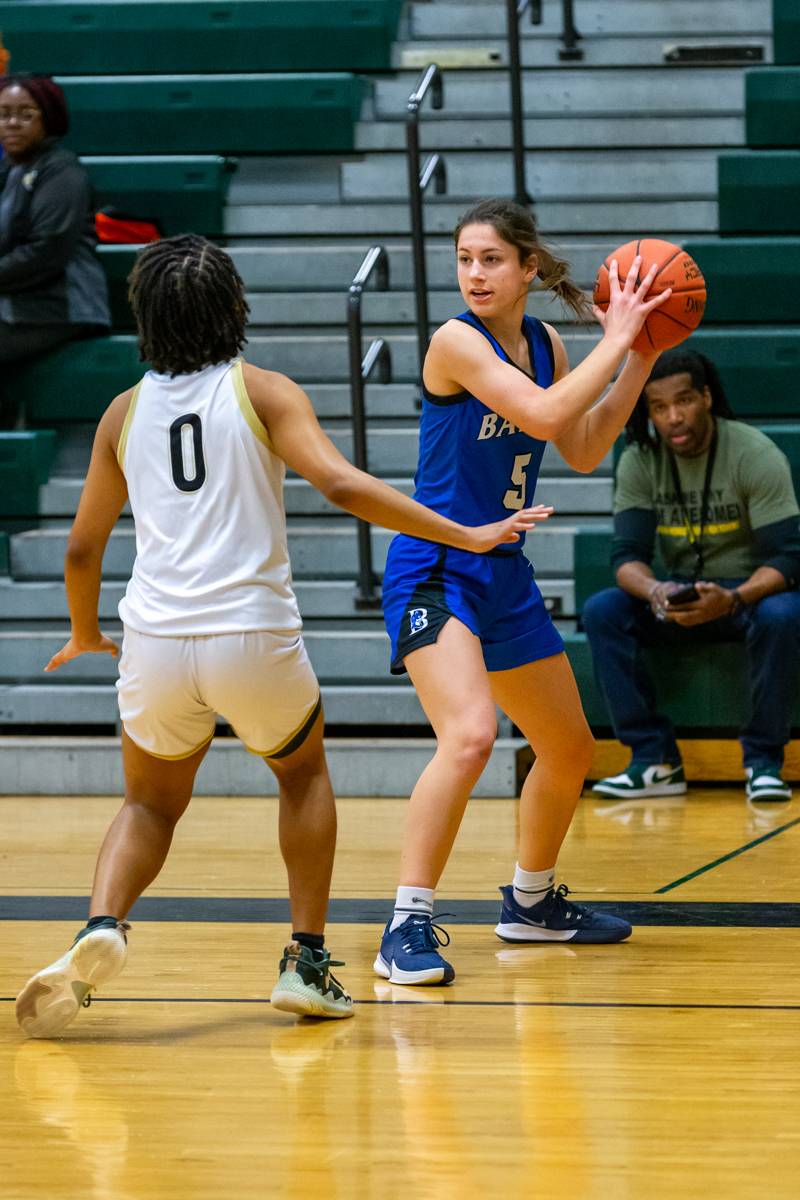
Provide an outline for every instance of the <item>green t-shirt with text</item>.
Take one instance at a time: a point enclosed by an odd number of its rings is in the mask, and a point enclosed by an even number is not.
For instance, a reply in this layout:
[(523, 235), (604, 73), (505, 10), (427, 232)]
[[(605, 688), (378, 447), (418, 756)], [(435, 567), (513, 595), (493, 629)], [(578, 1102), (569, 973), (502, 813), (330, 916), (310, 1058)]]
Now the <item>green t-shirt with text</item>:
[[(761, 563), (752, 531), (799, 514), (789, 464), (784, 454), (763, 432), (742, 422), (716, 418), (718, 441), (702, 543), (704, 558), (703, 577), (707, 579), (748, 578)], [(672, 477), (666, 448), (661, 444), (656, 450), (634, 444), (626, 447), (618, 462), (614, 499), (614, 514), (633, 508), (656, 511), (656, 548), (669, 576), (689, 578), (695, 574), (696, 557), (687, 537), (687, 515), (697, 537), (699, 531), (703, 490), (708, 453), (692, 458), (675, 457), (687, 513), (681, 508)]]

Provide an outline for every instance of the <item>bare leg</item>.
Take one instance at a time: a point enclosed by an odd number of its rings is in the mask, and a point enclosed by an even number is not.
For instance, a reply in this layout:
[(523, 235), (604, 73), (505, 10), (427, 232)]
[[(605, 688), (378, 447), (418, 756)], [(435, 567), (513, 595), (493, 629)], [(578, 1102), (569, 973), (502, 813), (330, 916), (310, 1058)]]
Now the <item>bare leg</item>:
[(520, 802), (520, 840), (518, 861), (521, 868), (530, 871), (544, 870), (555, 865), (560, 848), (569, 827), (591, 763), (594, 741), (584, 715), (576, 683), (566, 655), (561, 654), (506, 671), (491, 673), (489, 677), (495, 701), (520, 729), (536, 753), (536, 761), (523, 786)]
[(287, 868), (293, 931), (322, 934), (325, 925), (336, 840), (337, 822), (334, 798), (323, 747), (324, 718), (322, 712), (300, 748), (287, 758), (265, 759), (277, 777), (280, 797), (279, 824), (280, 847)]
[(207, 746), (187, 758), (176, 761), (163, 760), (148, 754), (136, 745), (123, 730), (122, 741), (125, 776), (125, 800), (107, 833), (98, 857), (89, 916), (106, 915), (124, 919), (136, 900), (160, 872), (170, 847), (175, 826), (190, 802), (195, 775), (206, 752)]
[(490, 756), (497, 730), (495, 709), (479, 641), (461, 622), (452, 617), (442, 630), (436, 643), (416, 650), (404, 660), (424, 710), (437, 736), (437, 752), (418, 780), (410, 798), (400, 869), (400, 885), (436, 888), (452, 848), (469, 797)]

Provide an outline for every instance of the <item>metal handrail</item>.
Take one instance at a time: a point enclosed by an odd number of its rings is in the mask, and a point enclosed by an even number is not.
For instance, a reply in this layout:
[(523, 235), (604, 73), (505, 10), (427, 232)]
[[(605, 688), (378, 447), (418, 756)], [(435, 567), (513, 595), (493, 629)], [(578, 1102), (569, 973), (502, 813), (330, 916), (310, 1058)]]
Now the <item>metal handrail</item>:
[[(512, 144), (515, 200), (522, 205), (531, 206), (534, 202), (527, 190), (525, 178), (525, 148), (521, 58), (520, 49), (520, 19), (528, 10), (531, 24), (538, 25), (543, 21), (543, 0), (506, 0), (509, 67), (511, 103)], [(583, 51), (577, 46), (581, 36), (575, 25), (573, 0), (562, 0), (562, 46), (558, 53), (560, 61), (579, 61), (583, 59)]]
[(509, 71), (514, 189), (514, 197), (517, 203), (524, 206), (532, 206), (533, 199), (527, 190), (525, 178), (525, 147), (520, 44), (520, 19), (526, 11), (530, 11), (531, 24), (540, 24), (542, 20), (542, 0), (506, 0)]
[(581, 35), (575, 26), (573, 0), (562, 0), (562, 46), (559, 52), (559, 60), (564, 61), (582, 61), (584, 57), (583, 50), (579, 48), (577, 43), (581, 40)]
[[(354, 465), (361, 470), (368, 471), (368, 459), (365, 402), (365, 384), (377, 365), (381, 383), (391, 382), (391, 354), (389, 344), (382, 338), (374, 339), (362, 359), (362, 333), (361, 302), (364, 289), (374, 270), (378, 289), (388, 290), (390, 281), (388, 256), (383, 246), (371, 246), (349, 286), (347, 302), (349, 358)], [(373, 569), (370, 524), (359, 518), (357, 522), (358, 556), (359, 561), (355, 600), (355, 608), (376, 608), (380, 606), (379, 581)]]
[(426, 67), (407, 103), (406, 128), (406, 142), (416, 315), (417, 341), (420, 379), (429, 339), (429, 328), (426, 267), (424, 245), (423, 194), (433, 179), (437, 194), (444, 194), (447, 184), (445, 162), (440, 154), (431, 154), (420, 171), (419, 112), (422, 103), (430, 89), (432, 107), (437, 110), (443, 108), (443, 77), (439, 67), (432, 63)]

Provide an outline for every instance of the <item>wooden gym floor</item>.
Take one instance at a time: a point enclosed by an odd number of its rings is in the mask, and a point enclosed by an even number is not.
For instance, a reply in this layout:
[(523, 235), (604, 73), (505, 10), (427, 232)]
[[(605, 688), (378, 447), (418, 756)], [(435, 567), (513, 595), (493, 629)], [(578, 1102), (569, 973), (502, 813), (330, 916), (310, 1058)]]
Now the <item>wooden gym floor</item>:
[(450, 989), (405, 989), (384, 983), (370, 970), (381, 925), (391, 907), (404, 802), (341, 800), (338, 856), (328, 940), (358, 1007), (354, 1020), (313, 1024), (271, 1011), (267, 1002), (286, 934), (283, 874), (277, 849), (274, 800), (196, 799), (180, 827), (168, 866), (133, 918), (128, 967), (57, 1042), (24, 1041), (13, 1019), (13, 996), (31, 972), (62, 954), (83, 919), (96, 848), (118, 801), (101, 799), (0, 798), (0, 1192), (5, 1200), (178, 1200), (417, 1197), (440, 1200), (505, 1197), (551, 1200), (795, 1199), (800, 1170), (800, 803), (748, 806), (741, 790), (705, 788), (676, 799), (619, 803), (583, 798), (560, 863), (560, 876), (580, 898), (611, 904), (638, 924), (631, 942), (618, 946), (506, 946), (494, 937), (499, 885), (511, 879), (516, 808), (513, 801), (473, 801), (439, 895), (458, 979)]

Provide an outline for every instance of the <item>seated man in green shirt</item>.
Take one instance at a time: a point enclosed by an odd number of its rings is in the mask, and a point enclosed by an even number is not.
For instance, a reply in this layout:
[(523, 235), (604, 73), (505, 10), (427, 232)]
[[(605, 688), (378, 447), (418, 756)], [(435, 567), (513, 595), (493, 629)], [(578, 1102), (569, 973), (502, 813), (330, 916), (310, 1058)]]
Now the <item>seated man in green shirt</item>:
[[(627, 427), (629, 443), (619, 460), (615, 487), (612, 562), (618, 586), (593, 595), (584, 607), (583, 622), (591, 647), (596, 677), (607, 704), (617, 738), (631, 749), (632, 761), (622, 774), (598, 781), (594, 793), (611, 798), (680, 794), (687, 789), (672, 722), (657, 710), (656, 691), (639, 653), (642, 646), (666, 645), (688, 653), (697, 641), (744, 641), (748, 660), (751, 712), (741, 736), (749, 799), (789, 800), (792, 792), (780, 778), (800, 668), (800, 536), (797, 501), (787, 458), (763, 432), (733, 418), (714, 364), (697, 353), (679, 347), (660, 356)], [(656, 543), (666, 578), (659, 580), (651, 567)]]

